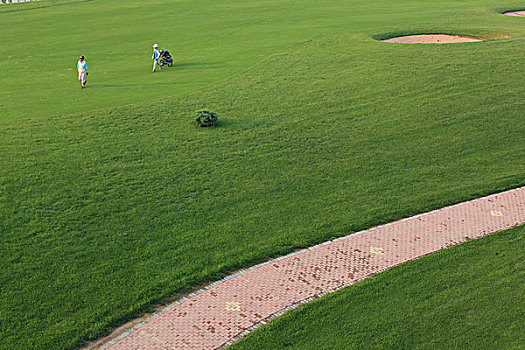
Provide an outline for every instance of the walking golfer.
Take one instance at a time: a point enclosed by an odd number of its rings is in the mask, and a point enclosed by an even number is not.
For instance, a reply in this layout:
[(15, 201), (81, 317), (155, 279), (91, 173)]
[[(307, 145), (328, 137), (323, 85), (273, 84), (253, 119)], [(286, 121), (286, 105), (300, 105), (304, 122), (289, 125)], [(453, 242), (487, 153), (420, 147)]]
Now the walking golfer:
[(79, 75), (79, 81), (81, 82), (81, 86), (82, 90), (85, 86), (86, 82), (86, 77), (88, 74), (88, 69), (86, 61), (84, 56), (80, 56), (80, 58), (77, 64), (77, 68)]
[(152, 73), (156, 71), (157, 64), (159, 67), (159, 69), (162, 69), (162, 65), (160, 63), (160, 52), (157, 44), (154, 44), (153, 47), (154, 51), (153, 52), (152, 59), (154, 60)]

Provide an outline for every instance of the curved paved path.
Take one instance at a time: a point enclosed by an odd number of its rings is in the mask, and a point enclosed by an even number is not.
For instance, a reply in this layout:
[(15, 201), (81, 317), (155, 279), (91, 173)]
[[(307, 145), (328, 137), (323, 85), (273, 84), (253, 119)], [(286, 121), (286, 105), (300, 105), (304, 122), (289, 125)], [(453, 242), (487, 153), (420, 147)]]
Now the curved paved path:
[(525, 222), (525, 187), (448, 207), (340, 238), (239, 272), (167, 307), (100, 348), (105, 349), (120, 350), (157, 349), (215, 349), (224, 347), (251, 330), (289, 309), (393, 266), (459, 243), (520, 224)]

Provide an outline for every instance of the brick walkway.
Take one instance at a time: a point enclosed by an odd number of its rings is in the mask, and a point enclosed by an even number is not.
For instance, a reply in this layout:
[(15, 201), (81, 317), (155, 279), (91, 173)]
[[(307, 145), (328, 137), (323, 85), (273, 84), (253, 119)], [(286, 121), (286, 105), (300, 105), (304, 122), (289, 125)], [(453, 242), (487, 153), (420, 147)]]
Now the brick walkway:
[(116, 350), (161, 349), (215, 349), (224, 347), (251, 330), (289, 309), (393, 266), (456, 244), (520, 224), (525, 222), (525, 187), (434, 211), (354, 234), (304, 250), (242, 271), (185, 298), (169, 306), (100, 348)]

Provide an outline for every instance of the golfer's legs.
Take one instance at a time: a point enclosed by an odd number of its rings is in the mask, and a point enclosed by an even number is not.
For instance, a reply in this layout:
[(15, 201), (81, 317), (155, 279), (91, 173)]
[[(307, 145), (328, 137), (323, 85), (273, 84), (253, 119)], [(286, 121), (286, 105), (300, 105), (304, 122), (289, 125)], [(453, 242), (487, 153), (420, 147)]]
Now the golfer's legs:
[(85, 82), (86, 78), (85, 80), (86, 74), (84, 73), (79, 73), (79, 80), (83, 86), (85, 83)]
[(153, 67), (153, 71), (155, 71), (157, 67), (158, 61), (156, 60), (154, 60)]

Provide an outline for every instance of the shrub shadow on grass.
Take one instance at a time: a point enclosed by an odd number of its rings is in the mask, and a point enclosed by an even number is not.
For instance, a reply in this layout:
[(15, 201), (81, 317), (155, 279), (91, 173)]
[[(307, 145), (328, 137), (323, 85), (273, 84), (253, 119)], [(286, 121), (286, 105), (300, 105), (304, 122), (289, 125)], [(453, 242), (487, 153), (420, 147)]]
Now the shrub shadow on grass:
[(221, 119), (220, 117), (216, 124), (215, 126), (205, 127), (195, 126), (194, 122), (193, 124), (197, 129), (206, 130), (211, 130), (218, 129), (232, 131), (237, 131), (252, 130), (256, 128), (263, 127), (267, 127), (275, 123), (246, 120), (238, 119)]
[(262, 121), (257, 121), (241, 119), (219, 119), (215, 127), (226, 128), (234, 130), (244, 130), (251, 129), (259, 127), (263, 127), (271, 125), (273, 123)]

